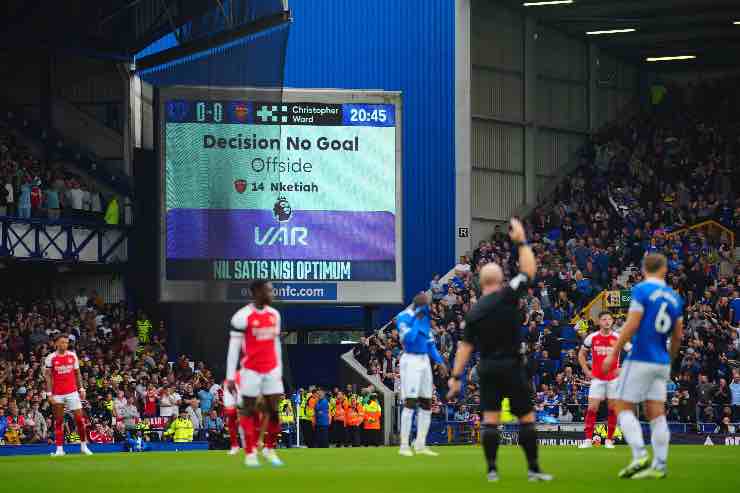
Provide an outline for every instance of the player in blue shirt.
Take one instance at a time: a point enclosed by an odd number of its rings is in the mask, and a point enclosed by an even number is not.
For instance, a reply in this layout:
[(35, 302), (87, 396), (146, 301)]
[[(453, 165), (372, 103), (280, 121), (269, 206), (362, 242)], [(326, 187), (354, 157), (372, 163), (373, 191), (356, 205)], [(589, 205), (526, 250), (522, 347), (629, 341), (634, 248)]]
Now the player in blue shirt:
[(417, 431), (415, 443), (415, 453), (422, 455), (435, 456), (439, 454), (426, 447), (426, 439), (431, 421), (431, 411), (433, 387), (433, 377), (430, 359), (443, 368), (443, 377), (446, 372), (442, 358), (437, 349), (432, 331), (428, 297), (423, 292), (415, 296), (412, 306), (397, 316), (397, 325), (404, 350), (400, 360), (401, 396), (404, 401), (404, 407), (401, 418), (401, 443), (399, 455), (408, 457), (413, 455), (409, 442), (414, 413), (418, 401)]
[[(674, 290), (667, 286), (664, 279), (667, 272), (667, 259), (661, 254), (647, 254), (643, 261), (643, 273), (646, 279), (632, 288), (632, 299), (627, 318), (613, 351), (602, 364), (608, 369), (615, 358), (623, 349), (627, 342), (631, 342), (632, 347), (626, 358), (619, 378), (618, 397), (615, 407), (624, 436), (632, 451), (633, 461), (618, 473), (620, 478), (647, 479), (665, 477), (670, 435), (665, 415), (665, 404), (667, 393), (666, 383), (670, 377), (670, 366), (678, 351), (683, 335), (683, 300)], [(635, 405), (644, 401), (646, 416), (650, 419), (651, 441), (654, 457), (651, 465), (645, 446), (640, 424), (634, 412)]]

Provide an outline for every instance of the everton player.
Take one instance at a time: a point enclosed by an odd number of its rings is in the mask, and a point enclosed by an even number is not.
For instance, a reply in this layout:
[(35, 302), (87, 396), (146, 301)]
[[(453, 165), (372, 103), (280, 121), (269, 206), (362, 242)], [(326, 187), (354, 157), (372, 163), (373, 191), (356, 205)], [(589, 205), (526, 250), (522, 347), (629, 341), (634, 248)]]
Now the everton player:
[[(618, 473), (620, 478), (649, 479), (665, 478), (670, 434), (665, 415), (665, 405), (671, 362), (677, 354), (683, 335), (683, 300), (674, 290), (667, 286), (664, 279), (667, 272), (667, 258), (660, 254), (647, 254), (643, 261), (643, 273), (646, 279), (632, 288), (632, 299), (627, 318), (612, 352), (607, 356), (602, 365), (602, 370), (606, 372), (613, 366), (618, 354), (630, 339), (633, 346), (625, 360), (617, 391), (618, 399), (615, 405), (619, 423), (625, 438), (632, 450), (632, 462)], [(634, 412), (635, 405), (642, 402), (650, 423), (653, 456), (652, 464), (648, 457), (640, 424)]]
[(65, 409), (73, 413), (80, 439), (80, 450), (83, 455), (93, 455), (87, 445), (86, 425), (81, 411), (82, 405), (81, 400), (85, 398), (85, 391), (82, 385), (82, 380), (79, 368), (79, 361), (75, 353), (68, 350), (69, 340), (66, 335), (60, 334), (55, 341), (56, 350), (45, 358), (45, 376), (47, 391), (54, 416), (54, 430), (56, 449), (52, 456), (64, 456), (63, 443), (64, 443), (63, 424)]
[(431, 412), (433, 389), (433, 376), (431, 362), (437, 364), (441, 374), (446, 376), (447, 370), (443, 363), (443, 359), (436, 348), (434, 337), (431, 327), (431, 319), (428, 305), (429, 301), (426, 294), (422, 293), (415, 296), (412, 306), (400, 314), (397, 320), (400, 338), (405, 350), (400, 359), (401, 392), (404, 405), (401, 418), (401, 446), (398, 453), (402, 456), (413, 456), (409, 441), (414, 412), (419, 404), (417, 419), (417, 434), (415, 442), (415, 453), (419, 455), (435, 456), (440, 455), (426, 446), (426, 439), (431, 421)]
[[(608, 414), (607, 437), (604, 448), (614, 448), (613, 438), (616, 426), (616, 415), (613, 408), (613, 403), (617, 396), (617, 380), (619, 369), (619, 361), (618, 354), (608, 371), (601, 370), (603, 363), (607, 356), (614, 351), (613, 347), (618, 339), (618, 334), (612, 330), (614, 320), (610, 312), (602, 312), (599, 316), (599, 330), (588, 335), (585, 340), (579, 352), (578, 358), (585, 376), (591, 379), (588, 398), (588, 408), (585, 420), (585, 440), (580, 448), (591, 448), (595, 422), (600, 404), (604, 399), (608, 399)], [(591, 351), (591, 369), (587, 363), (586, 356), (588, 351)]]
[[(271, 306), (273, 295), (272, 283), (264, 280), (256, 280), (251, 283), (250, 288), (254, 301), (236, 312), (232, 318), (227, 361), (227, 392), (238, 393), (241, 401), (240, 410), (240, 425), (244, 434), (245, 464), (249, 467), (258, 467), (257, 443), (262, 425), (257, 407), (257, 398), (263, 396), (265, 405), (266, 431), (263, 450), (263, 457), (274, 466), (284, 465), (275, 452), (278, 434), (282, 431), (279, 419), (278, 405), (284, 390), (282, 376), (281, 347), (279, 338), (281, 317), (279, 312)], [(240, 382), (237, 390), (235, 379), (240, 357)]]

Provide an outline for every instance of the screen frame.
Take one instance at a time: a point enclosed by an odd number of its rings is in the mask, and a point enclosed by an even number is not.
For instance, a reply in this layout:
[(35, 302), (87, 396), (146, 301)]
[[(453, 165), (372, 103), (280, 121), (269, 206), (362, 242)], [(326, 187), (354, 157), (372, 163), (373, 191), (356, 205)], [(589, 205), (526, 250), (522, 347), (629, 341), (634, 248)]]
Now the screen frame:
[[(171, 99), (180, 99), (206, 101), (234, 100), (292, 102), (308, 102), (336, 104), (347, 103), (393, 104), (395, 108), (395, 155), (396, 175), (395, 265), (396, 275), (394, 281), (352, 281), (330, 282), (325, 284), (337, 284), (337, 300), (325, 300), (275, 301), (287, 304), (310, 304), (362, 306), (384, 304), (402, 304), (404, 300), (403, 275), (403, 229), (402, 124), (403, 118), (402, 93), (394, 91), (369, 90), (235, 88), (217, 88), (197, 86), (173, 86), (158, 88), (155, 98), (157, 114), (158, 202), (158, 259), (159, 302), (220, 302), (233, 303), (247, 300), (229, 298), (229, 288), (237, 285), (246, 286), (249, 282), (223, 281), (175, 281), (166, 279), (166, 248), (165, 147), (165, 103)], [(289, 285), (316, 284), (316, 281), (288, 281)]]

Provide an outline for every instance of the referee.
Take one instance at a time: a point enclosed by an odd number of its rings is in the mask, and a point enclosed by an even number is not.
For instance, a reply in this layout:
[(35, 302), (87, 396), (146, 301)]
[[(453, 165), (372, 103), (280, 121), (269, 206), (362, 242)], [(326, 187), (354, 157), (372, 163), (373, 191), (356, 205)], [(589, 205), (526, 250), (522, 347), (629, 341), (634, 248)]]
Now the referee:
[(498, 428), (502, 398), (510, 398), (512, 413), (520, 420), (519, 443), (525, 452), (528, 464), (528, 481), (551, 481), (553, 477), (540, 471), (538, 460), (537, 441), (531, 391), (522, 359), (520, 334), (522, 321), (518, 306), (519, 300), (536, 274), (536, 262), (532, 250), (527, 244), (523, 225), (516, 219), (511, 219), (509, 236), (518, 251), (520, 272), (506, 285), (501, 267), (494, 263), (485, 264), (480, 273), (481, 297), (468, 313), (465, 319), (464, 336), (458, 347), (450, 380), (448, 398), (452, 398), (460, 392), (462, 374), (474, 350), (480, 351), (481, 408), (483, 412), (481, 437), (488, 466), (488, 482), (498, 481), (496, 457), (500, 439)]

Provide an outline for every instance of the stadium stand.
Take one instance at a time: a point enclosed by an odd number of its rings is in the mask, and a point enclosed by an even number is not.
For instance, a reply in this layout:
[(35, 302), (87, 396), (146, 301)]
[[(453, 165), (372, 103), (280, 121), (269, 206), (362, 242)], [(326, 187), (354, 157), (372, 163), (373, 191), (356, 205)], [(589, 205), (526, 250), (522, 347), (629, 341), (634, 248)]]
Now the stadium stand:
[[(739, 171), (733, 164), (740, 153), (737, 78), (726, 78), (683, 88), (673, 87), (671, 101), (602, 131), (579, 151), (580, 166), (530, 216), (525, 225), (540, 268), (536, 281), (521, 304), (525, 350), (536, 395), (536, 410), (540, 422), (567, 422), (583, 420), (589, 387), (576, 358), (582, 339), (595, 328), (588, 312), (596, 300), (603, 302), (608, 290), (628, 290), (640, 280), (639, 264), (647, 252), (663, 252), (669, 257), (670, 273), (667, 282), (686, 299), (688, 329), (669, 384), (668, 413), (673, 422), (715, 424), (718, 432), (730, 432), (740, 417), (740, 275), (734, 241), (740, 222), (740, 199), (737, 195)], [(498, 226), (489, 241), (481, 242), (470, 258), (464, 257), (443, 281), (436, 275), (431, 283), (433, 327), (440, 352), (448, 363), (453, 361), (463, 317), (479, 295), (478, 272), (487, 262), (498, 262), (510, 276), (513, 265), (511, 246), (504, 231)], [(402, 351), (397, 331), (392, 322), (364, 339), (353, 351), (354, 358), (391, 390), (399, 390), (398, 359)], [(473, 361), (466, 374), (467, 388), (459, 402), (443, 403), (447, 381), (435, 373), (435, 417), (440, 420), (467, 422), (479, 403), (477, 362)], [(612, 308), (620, 327), (626, 306)]]
[[(94, 180), (87, 180), (58, 162), (46, 165), (34, 155), (30, 149), (19, 142), (14, 132), (7, 128), (0, 130), (0, 195), (0, 216), (16, 217), (26, 219), (70, 220), (80, 224), (108, 222), (110, 224), (119, 224), (120, 220), (119, 215), (122, 209), (114, 195), (110, 194), (104, 196)], [(105, 213), (114, 200), (116, 204), (116, 213), (111, 212), (106, 219)]]

